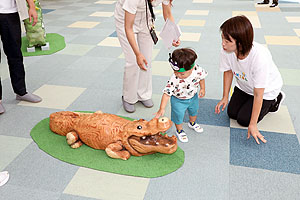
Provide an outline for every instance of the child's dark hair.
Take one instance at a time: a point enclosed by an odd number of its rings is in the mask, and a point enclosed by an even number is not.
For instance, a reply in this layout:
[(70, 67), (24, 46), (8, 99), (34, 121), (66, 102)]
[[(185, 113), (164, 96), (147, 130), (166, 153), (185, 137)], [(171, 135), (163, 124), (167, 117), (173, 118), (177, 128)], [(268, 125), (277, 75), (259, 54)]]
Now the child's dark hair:
[(236, 16), (231, 18), (227, 20), (221, 25), (220, 29), (222, 33), (226, 40), (228, 40), (232, 42), (229, 36), (231, 36), (236, 42), (236, 47), (238, 51), (238, 55), (240, 54), (244, 56), (245, 55), (250, 51), (252, 47), (254, 34), (252, 25), (248, 18), (242, 15), (243, 16)]
[(197, 55), (192, 49), (188, 48), (182, 48), (174, 50), (171, 56), (172, 60), (177, 63), (177, 65), (179, 68), (183, 68), (187, 71), (191, 69), (191, 67), (194, 63), (197, 58)]

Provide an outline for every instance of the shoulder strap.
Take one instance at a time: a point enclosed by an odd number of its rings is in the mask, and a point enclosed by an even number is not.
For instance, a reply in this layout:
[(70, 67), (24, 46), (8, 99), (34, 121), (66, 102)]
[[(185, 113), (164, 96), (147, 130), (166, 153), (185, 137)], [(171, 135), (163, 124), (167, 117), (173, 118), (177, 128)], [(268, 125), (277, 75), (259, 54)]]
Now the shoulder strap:
[(149, 8), (151, 15), (153, 21), (155, 21), (156, 18), (154, 13), (153, 8), (151, 1), (152, 0), (147, 0)]
[(146, 6), (146, 16), (147, 26), (149, 30), (148, 19), (148, 13), (147, 8), (149, 5), (149, 9), (151, 14), (152, 22), (155, 21), (155, 15), (153, 11), (153, 7), (150, 1), (151, 0), (145, 0)]

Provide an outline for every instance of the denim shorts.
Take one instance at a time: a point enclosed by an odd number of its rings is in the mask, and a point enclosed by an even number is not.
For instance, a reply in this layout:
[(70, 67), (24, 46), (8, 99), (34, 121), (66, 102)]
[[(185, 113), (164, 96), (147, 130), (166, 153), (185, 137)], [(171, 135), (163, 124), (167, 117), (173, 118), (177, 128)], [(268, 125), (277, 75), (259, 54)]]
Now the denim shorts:
[(189, 116), (195, 116), (198, 114), (199, 104), (198, 98), (198, 94), (197, 93), (190, 99), (179, 99), (173, 96), (171, 96), (171, 119), (174, 123), (178, 125), (183, 123), (184, 115), (185, 115), (185, 111), (188, 110)]

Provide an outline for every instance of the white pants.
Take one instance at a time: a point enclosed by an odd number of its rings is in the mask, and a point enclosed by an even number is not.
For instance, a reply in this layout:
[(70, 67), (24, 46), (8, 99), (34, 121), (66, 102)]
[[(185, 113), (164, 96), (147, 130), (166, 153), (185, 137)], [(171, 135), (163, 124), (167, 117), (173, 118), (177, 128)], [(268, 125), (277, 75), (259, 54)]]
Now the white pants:
[[(123, 84), (123, 97), (126, 102), (133, 104), (139, 101), (147, 100), (152, 98), (152, 78), (151, 61), (153, 45), (153, 42), (147, 27), (146, 16), (146, 12), (137, 12), (135, 18), (133, 29), (137, 45), (140, 51), (144, 56), (148, 63), (147, 71), (141, 70), (137, 63), (135, 55), (127, 39), (125, 32), (124, 23), (125, 13), (118, 1), (115, 10), (115, 19), (117, 35), (124, 54), (126, 62), (124, 71)], [(148, 18), (150, 25), (150, 15)]]

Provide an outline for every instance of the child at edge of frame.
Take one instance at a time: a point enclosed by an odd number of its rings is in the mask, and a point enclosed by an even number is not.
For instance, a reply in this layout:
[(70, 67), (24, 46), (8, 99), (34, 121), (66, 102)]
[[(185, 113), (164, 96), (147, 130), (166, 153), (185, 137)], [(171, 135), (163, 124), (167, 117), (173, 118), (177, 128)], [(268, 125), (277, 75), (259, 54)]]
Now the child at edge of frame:
[[(205, 78), (208, 73), (204, 69), (199, 66), (195, 64), (197, 58), (197, 54), (192, 49), (188, 48), (181, 48), (175, 50), (169, 54), (169, 62), (174, 72), (163, 90), (163, 93), (159, 110), (155, 113), (155, 117), (158, 118), (164, 115), (166, 106), (170, 98), (171, 106), (171, 119), (174, 123), (176, 128), (176, 134), (178, 138), (181, 142), (188, 142), (188, 138), (182, 127), (184, 117), (186, 110), (188, 110), (189, 116), (189, 120), (188, 127), (199, 133), (203, 132), (203, 128), (196, 122), (199, 106), (199, 98), (203, 98), (205, 95)], [(201, 87), (198, 94), (199, 85)]]

